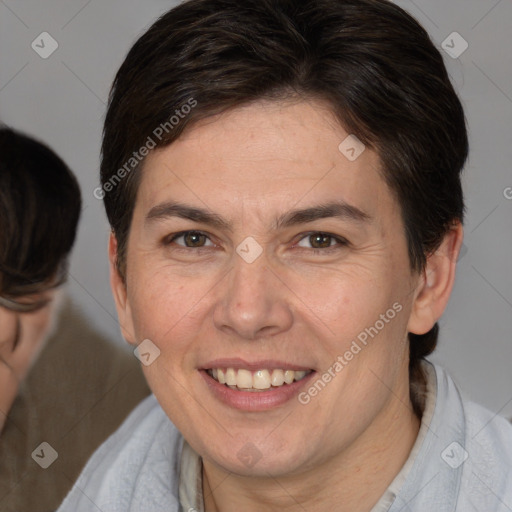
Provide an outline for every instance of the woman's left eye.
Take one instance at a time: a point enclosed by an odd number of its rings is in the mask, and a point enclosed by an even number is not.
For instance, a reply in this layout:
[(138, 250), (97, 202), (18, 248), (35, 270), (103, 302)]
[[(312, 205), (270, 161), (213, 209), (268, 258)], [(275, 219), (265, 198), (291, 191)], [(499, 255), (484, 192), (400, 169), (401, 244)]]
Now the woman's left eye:
[(332, 248), (336, 246), (345, 246), (349, 243), (345, 239), (327, 233), (319, 232), (309, 233), (299, 241), (298, 246), (303, 247), (319, 250)]

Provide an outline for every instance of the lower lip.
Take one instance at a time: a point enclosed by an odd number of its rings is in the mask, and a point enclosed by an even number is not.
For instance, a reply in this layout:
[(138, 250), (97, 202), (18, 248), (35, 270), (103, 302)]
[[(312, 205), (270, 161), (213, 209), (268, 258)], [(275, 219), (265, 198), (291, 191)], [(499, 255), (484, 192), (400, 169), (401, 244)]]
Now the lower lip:
[(281, 406), (297, 396), (301, 388), (303, 388), (316, 372), (312, 372), (299, 381), (262, 391), (257, 391), (253, 392), (233, 390), (225, 385), (221, 384), (208, 374), (206, 370), (201, 370), (200, 373), (208, 387), (215, 397), (225, 404), (233, 408), (241, 410), (255, 412), (269, 410)]

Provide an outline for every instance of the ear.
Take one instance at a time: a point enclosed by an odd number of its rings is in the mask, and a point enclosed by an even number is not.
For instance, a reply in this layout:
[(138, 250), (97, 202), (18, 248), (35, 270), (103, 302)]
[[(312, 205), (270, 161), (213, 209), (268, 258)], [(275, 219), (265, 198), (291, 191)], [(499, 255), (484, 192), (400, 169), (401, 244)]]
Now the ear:
[(130, 305), (127, 294), (127, 287), (125, 281), (121, 276), (119, 272), (117, 262), (118, 246), (115, 234), (111, 232), (109, 240), (109, 245), (108, 249), (110, 266), (110, 282), (118, 316), (121, 332), (126, 341), (132, 345), (136, 345), (136, 340), (133, 327), (133, 319)]
[(463, 228), (461, 222), (456, 222), (445, 235), (440, 246), (435, 252), (428, 256), (426, 266), (419, 280), (408, 326), (408, 331), (415, 334), (425, 334), (432, 328), (444, 312), (454, 285), (457, 260), (463, 240)]

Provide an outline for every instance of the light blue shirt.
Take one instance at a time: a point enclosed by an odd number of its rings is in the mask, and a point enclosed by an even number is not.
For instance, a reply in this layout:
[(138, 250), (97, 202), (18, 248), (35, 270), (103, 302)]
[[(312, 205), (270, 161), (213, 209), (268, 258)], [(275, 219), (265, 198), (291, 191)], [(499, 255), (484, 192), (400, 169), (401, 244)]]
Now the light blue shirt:
[[(371, 512), (512, 512), (512, 426), (504, 419), (473, 403), (463, 400), (453, 381), (442, 368), (428, 363), (424, 365), (427, 376), (427, 396), (419, 434), (407, 462)], [(58, 512), (189, 512), (193, 510), (203, 512), (200, 457), (193, 451), (167, 417), (152, 395), (138, 406), (119, 429), (93, 455)]]

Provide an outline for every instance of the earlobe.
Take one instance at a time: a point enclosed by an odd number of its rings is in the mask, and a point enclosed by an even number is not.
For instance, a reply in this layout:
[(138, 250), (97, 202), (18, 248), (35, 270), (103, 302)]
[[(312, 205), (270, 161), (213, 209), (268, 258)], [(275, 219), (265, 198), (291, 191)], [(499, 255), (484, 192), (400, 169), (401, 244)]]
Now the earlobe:
[(110, 282), (114, 300), (118, 316), (121, 332), (126, 341), (131, 344), (136, 344), (136, 341), (133, 328), (133, 322), (130, 304), (128, 299), (126, 282), (120, 275), (117, 264), (117, 240), (115, 234), (111, 232), (109, 240), (109, 245), (108, 249), (110, 269)]
[(449, 230), (444, 237), (442, 243), (436, 251), (428, 256), (426, 266), (419, 280), (408, 326), (408, 331), (415, 334), (424, 334), (430, 330), (443, 314), (452, 291), (455, 279), (456, 265), (463, 238), (463, 228), (461, 223), (457, 221)]

